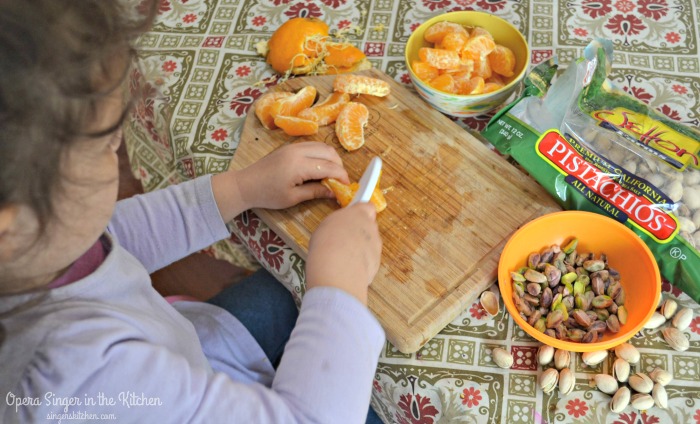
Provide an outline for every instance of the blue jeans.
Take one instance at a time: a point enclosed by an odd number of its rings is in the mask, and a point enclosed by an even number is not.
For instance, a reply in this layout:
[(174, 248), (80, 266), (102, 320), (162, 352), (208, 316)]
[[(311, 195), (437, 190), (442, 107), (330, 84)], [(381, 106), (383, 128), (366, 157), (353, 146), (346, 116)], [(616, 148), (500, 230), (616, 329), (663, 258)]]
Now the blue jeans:
[[(272, 364), (276, 369), (280, 361), (284, 348), (295, 325), (298, 314), (296, 305), (289, 291), (270, 274), (262, 268), (239, 283), (228, 287), (207, 302), (227, 310), (233, 315), (245, 326), (261, 347)], [(370, 406), (368, 413), (366, 424), (381, 424), (382, 422)]]

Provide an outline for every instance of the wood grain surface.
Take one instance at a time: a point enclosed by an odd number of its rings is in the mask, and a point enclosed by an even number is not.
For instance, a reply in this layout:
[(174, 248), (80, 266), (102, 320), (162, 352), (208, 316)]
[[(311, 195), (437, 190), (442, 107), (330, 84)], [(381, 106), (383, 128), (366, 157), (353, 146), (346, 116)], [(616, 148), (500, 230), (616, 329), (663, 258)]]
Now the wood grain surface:
[[(292, 137), (279, 130), (265, 130), (251, 110), (248, 114), (237, 151), (231, 165), (232, 170), (244, 168), (284, 144), (305, 140), (321, 141), (334, 146), (339, 153), (351, 179), (357, 182), (373, 155), (381, 156), (384, 164), (380, 187), (385, 190), (388, 208), (377, 216), (383, 242), (382, 265), (370, 289), (369, 306), (384, 327), (388, 340), (404, 353), (414, 352), (435, 335), (496, 280), (498, 259), (505, 243), (515, 230), (533, 218), (561, 209), (541, 187), (446, 117), (380, 71), (373, 69), (362, 73), (389, 81), (392, 93), (384, 98), (361, 95), (352, 100), (366, 104), (370, 112), (369, 122), (365, 130), (365, 145), (357, 151), (346, 152), (335, 137), (333, 125), (322, 127), (317, 135), (308, 137)], [(313, 200), (282, 211), (255, 209), (259, 217), (299, 254), (306, 259), (310, 235), (324, 218), (339, 207), (333, 200)], [(288, 80), (272, 89), (295, 91), (307, 85), (315, 86), (322, 101), (332, 90), (333, 76), (313, 76)]]

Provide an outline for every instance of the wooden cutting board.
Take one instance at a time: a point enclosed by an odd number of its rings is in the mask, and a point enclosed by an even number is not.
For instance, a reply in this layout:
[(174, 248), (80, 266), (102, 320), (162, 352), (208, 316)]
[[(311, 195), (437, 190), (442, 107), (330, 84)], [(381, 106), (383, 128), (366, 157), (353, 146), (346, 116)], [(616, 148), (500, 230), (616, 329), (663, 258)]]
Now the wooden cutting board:
[[(246, 119), (238, 148), (231, 164), (232, 169), (244, 168), (281, 146), (296, 141), (321, 141), (334, 146), (339, 153), (351, 179), (356, 182), (373, 156), (380, 155), (384, 163), (380, 187), (386, 191), (387, 209), (378, 215), (378, 223), (383, 242), (382, 265), (370, 289), (368, 304), (384, 327), (388, 340), (404, 353), (414, 353), (460, 313), (496, 280), (497, 264), (502, 248), (514, 230), (538, 216), (561, 209), (542, 188), (456, 124), (380, 71), (370, 70), (362, 73), (389, 81), (392, 93), (384, 99), (365, 95), (353, 99), (368, 106), (370, 117), (365, 132), (365, 145), (357, 151), (346, 152), (335, 137), (333, 125), (322, 127), (317, 135), (308, 137), (291, 137), (279, 130), (265, 130), (251, 110)], [(310, 236), (322, 220), (339, 207), (334, 200), (312, 200), (285, 210), (256, 210), (257, 215), (302, 257), (306, 258)], [(315, 76), (291, 79), (272, 89), (294, 91), (313, 84), (322, 100), (332, 91), (333, 76)]]

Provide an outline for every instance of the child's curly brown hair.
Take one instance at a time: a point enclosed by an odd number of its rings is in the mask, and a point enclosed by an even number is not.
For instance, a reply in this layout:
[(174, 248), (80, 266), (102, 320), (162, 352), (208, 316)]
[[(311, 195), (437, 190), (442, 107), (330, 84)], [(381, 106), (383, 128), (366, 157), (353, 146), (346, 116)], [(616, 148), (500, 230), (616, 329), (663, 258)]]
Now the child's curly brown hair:
[[(62, 151), (80, 136), (103, 135), (107, 131), (116, 129), (120, 123), (100, 134), (84, 134), (84, 128), (94, 114), (98, 100), (115, 88), (114, 77), (119, 72), (122, 80), (128, 69), (113, 69), (128, 66), (133, 52), (131, 45), (135, 38), (150, 26), (156, 9), (154, 1), (144, 0), (130, 9), (124, 0), (0, 0), (0, 209), (12, 205), (26, 205), (35, 212), (42, 232), (52, 215), (52, 200), (61, 186), (60, 166)], [(111, 86), (105, 86), (105, 81), (112, 81)]]

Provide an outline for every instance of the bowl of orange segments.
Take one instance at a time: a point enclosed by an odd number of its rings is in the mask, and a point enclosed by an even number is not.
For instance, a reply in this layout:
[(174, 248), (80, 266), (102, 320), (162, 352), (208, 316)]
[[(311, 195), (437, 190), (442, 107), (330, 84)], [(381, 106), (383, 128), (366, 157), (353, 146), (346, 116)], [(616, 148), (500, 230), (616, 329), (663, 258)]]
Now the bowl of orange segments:
[(420, 25), (411, 35), (406, 45), (405, 58), (410, 77), (416, 90), (423, 99), (440, 112), (456, 117), (468, 117), (487, 113), (502, 104), (511, 95), (523, 78), (530, 63), (530, 49), (523, 35), (510, 23), (496, 16), (484, 12), (462, 11), (438, 15)]

